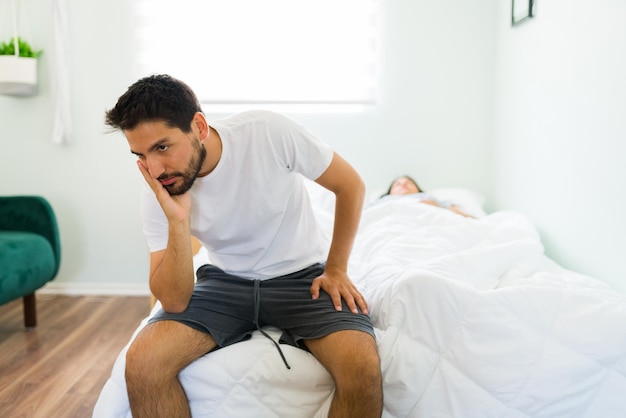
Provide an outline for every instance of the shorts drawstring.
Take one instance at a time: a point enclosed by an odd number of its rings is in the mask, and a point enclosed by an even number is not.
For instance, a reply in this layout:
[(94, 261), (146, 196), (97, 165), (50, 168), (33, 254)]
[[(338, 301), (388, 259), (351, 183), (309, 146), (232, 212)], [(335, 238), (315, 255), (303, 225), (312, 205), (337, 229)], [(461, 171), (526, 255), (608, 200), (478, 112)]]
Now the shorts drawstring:
[(287, 369), (291, 369), (278, 343), (266, 332), (260, 327), (258, 322), (259, 318), (260, 304), (260, 280), (256, 279), (254, 282), (254, 292), (253, 294), (255, 314), (254, 319), (254, 323), (257, 329), (267, 338), (274, 343)]

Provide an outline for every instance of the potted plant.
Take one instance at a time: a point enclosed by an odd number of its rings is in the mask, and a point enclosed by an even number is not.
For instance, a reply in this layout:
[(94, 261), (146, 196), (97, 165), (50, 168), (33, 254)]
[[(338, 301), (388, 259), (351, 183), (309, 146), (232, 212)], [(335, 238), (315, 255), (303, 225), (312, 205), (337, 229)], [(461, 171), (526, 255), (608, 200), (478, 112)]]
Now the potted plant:
[(33, 49), (30, 44), (19, 37), (14, 37), (8, 42), (4, 42), (0, 43), (0, 94), (16, 96), (31, 96), (37, 93), (37, 60), (43, 51)]

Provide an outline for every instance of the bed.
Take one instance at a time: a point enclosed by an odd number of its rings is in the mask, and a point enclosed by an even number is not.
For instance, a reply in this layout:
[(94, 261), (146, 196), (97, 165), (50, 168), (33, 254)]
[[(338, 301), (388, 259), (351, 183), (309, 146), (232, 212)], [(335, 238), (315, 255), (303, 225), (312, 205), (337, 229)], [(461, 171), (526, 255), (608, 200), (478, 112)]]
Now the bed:
[[(482, 211), (481, 202), (468, 191), (449, 191), (440, 198), (450, 200), (476, 217), (471, 219), (409, 198), (378, 198), (366, 205), (350, 264), (349, 273), (369, 301), (380, 353), (384, 390), (384, 417), (626, 417), (626, 294), (618, 293), (600, 281), (563, 268), (545, 256), (539, 234), (530, 221), (520, 213), (504, 211), (487, 214)], [(271, 341), (257, 333), (252, 338), (198, 359), (180, 373), (194, 417), (326, 417), (334, 389), (330, 376), (309, 353), (290, 346), (281, 346), (292, 368), (287, 370)], [(131, 417), (124, 382), (124, 348), (118, 358), (93, 411), (96, 418)], [(320, 191), (311, 192), (328, 240), (332, 218), (332, 203)], [(201, 250), (193, 262), (199, 265), (206, 261), (206, 253)], [(276, 339), (278, 330), (267, 329)], [(146, 324), (147, 318), (138, 327), (136, 333)]]

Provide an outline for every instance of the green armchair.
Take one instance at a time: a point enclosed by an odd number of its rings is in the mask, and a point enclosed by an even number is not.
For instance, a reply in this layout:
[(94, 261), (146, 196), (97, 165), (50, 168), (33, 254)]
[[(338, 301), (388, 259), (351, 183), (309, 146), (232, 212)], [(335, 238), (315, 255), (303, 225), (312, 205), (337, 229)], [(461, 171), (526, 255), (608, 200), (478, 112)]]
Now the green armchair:
[(55, 214), (49, 203), (45, 198), (38, 196), (0, 196), (0, 305), (21, 297), (24, 304), (24, 323), (27, 328), (33, 328), (37, 325), (35, 292), (56, 276), (60, 265), (61, 256), (60, 239)]

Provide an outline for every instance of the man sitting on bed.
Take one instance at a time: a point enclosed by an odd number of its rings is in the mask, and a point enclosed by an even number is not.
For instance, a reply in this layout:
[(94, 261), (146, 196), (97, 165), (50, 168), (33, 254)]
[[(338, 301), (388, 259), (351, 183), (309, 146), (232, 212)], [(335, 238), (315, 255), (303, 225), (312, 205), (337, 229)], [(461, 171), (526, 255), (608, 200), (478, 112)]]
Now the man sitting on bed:
[[(380, 366), (374, 333), (363, 296), (347, 276), (347, 263), (359, 222), (365, 188), (357, 172), (330, 148), (294, 121), (267, 111), (246, 112), (209, 124), (193, 91), (184, 83), (164, 74), (138, 80), (119, 98), (115, 107), (106, 112), (106, 124), (124, 133), (147, 185), (141, 204), (143, 227), (150, 250), (150, 289), (163, 305), (132, 343), (126, 357), (126, 383), (133, 417), (190, 417), (188, 401), (177, 376), (191, 362), (214, 349), (247, 339), (252, 331), (270, 324), (284, 331), (282, 340), (310, 351), (332, 375), (336, 388), (329, 417), (380, 417), (382, 412), (382, 388)], [(335, 227), (329, 253), (324, 254), (315, 217), (305, 189), (304, 177), (310, 178), (336, 194)], [(206, 246), (212, 264), (199, 268), (195, 285), (190, 237), (195, 236)]]

